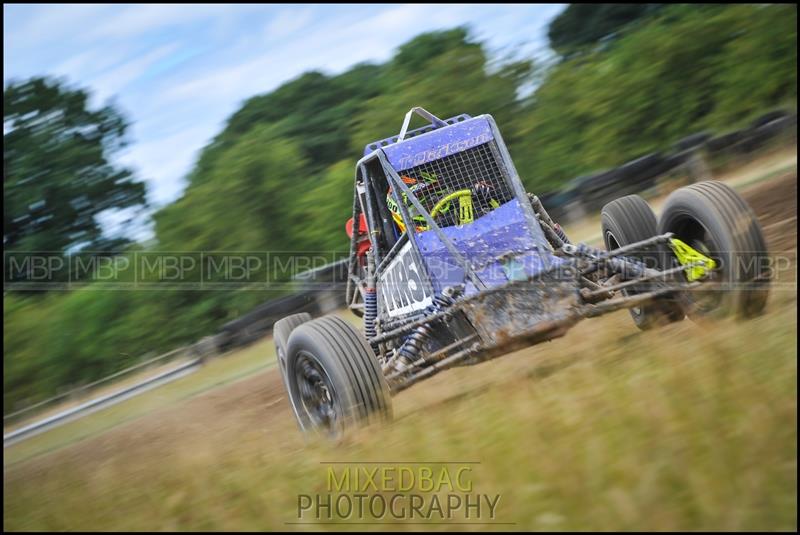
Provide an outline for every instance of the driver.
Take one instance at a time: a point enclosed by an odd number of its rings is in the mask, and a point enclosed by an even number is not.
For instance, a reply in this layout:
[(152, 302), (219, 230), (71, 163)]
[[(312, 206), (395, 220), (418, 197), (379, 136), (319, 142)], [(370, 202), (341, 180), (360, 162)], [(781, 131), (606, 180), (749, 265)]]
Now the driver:
[[(447, 192), (438, 186), (438, 181), (435, 175), (422, 172), (423, 181), (403, 175), (400, 176), (404, 183), (423, 205), (428, 209), (432, 208), (436, 200), (444, 196)], [(405, 226), (402, 219), (399, 206), (394, 199), (392, 186), (387, 189), (386, 202), (394, 220), (401, 232), (405, 232)], [(412, 216), (418, 231), (428, 230), (428, 225), (423, 216), (419, 214), (410, 202), (405, 193), (401, 193), (401, 198)]]
[[(457, 224), (465, 224), (472, 221), (477, 210), (477, 218), (497, 207), (501, 204), (493, 196), (494, 186), (486, 181), (482, 180), (473, 184), (468, 190), (469, 194), (459, 196), (442, 204), (435, 217), (442, 226), (449, 226)], [(404, 183), (426, 209), (430, 210), (450, 193), (440, 185), (435, 174), (422, 172), (421, 176), (423, 180), (401, 175)], [(401, 233), (405, 232), (405, 228), (399, 207), (395, 200), (391, 186), (387, 190), (386, 201), (393, 218)], [(424, 231), (429, 229), (425, 218), (417, 212), (404, 193), (402, 199), (414, 221), (418, 231)], [(453, 208), (453, 199), (457, 207)]]

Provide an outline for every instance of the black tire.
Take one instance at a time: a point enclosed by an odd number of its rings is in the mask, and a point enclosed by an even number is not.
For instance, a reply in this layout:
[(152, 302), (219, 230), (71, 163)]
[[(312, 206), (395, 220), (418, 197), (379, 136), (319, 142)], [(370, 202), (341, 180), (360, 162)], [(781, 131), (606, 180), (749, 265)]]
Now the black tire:
[(684, 295), (687, 314), (694, 318), (707, 316), (714, 317), (733, 316), (739, 318), (747, 318), (757, 315), (765, 308), (769, 291), (768, 254), (765, 240), (756, 216), (747, 204), (732, 188), (721, 182), (705, 181), (676, 190), (667, 198), (659, 223), (659, 233), (672, 232), (678, 238), (712, 258), (718, 263), (719, 267), (711, 276), (711, 280), (720, 284), (719, 290)]
[(698, 148), (705, 144), (711, 137), (711, 134), (707, 132), (700, 132), (685, 137), (676, 142), (674, 145), (676, 152)]
[[(289, 338), (292, 331), (299, 326), (312, 320), (312, 315), (306, 312), (302, 312), (285, 317), (277, 321), (273, 326), (273, 339), (276, 349), (276, 357), (278, 361), (281, 378), (288, 393), (288, 386), (286, 376), (286, 359), (285, 357)], [(299, 418), (294, 407), (291, 403), (290, 398), (290, 404), (295, 415), (295, 418)]]
[(743, 131), (734, 131), (729, 133), (717, 136), (708, 140), (706, 143), (708, 150), (712, 153), (720, 152), (738, 143), (743, 137)]
[(765, 125), (777, 120), (790, 116), (789, 112), (785, 110), (773, 110), (775, 111), (768, 112), (761, 116), (755, 119), (751, 124), (751, 129), (757, 129)]
[(286, 380), (289, 397), (299, 424), (302, 430), (335, 439), (339, 438), (350, 428), (356, 425), (374, 423), (391, 419), (392, 411), (390, 392), (374, 354), (363, 335), (352, 325), (335, 316), (327, 316), (305, 323), (294, 330), (289, 338), (286, 356)]
[(276, 349), (276, 355), (279, 365), (281, 374), (285, 377), (285, 356), (289, 338), (292, 331), (297, 327), (312, 320), (312, 316), (308, 312), (304, 312), (285, 317), (275, 323), (273, 327), (273, 339)]
[[(601, 228), (606, 249), (610, 250), (653, 237), (657, 234), (657, 221), (654, 213), (647, 202), (638, 195), (629, 195), (613, 201), (604, 206), (601, 213)], [(643, 330), (659, 325), (682, 320), (685, 315), (679, 303), (672, 298), (666, 297), (647, 304), (628, 309), (636, 326)], [(625, 256), (640, 260), (650, 268), (663, 269), (664, 255), (656, 249), (635, 251)], [(636, 289), (626, 291), (626, 295), (636, 294)]]

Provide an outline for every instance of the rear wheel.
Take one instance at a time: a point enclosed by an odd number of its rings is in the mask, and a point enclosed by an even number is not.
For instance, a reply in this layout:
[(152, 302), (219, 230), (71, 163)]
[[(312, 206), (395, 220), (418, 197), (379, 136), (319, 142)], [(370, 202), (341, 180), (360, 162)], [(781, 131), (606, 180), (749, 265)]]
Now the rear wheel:
[[(653, 237), (657, 234), (657, 223), (655, 215), (647, 202), (638, 195), (629, 195), (613, 201), (604, 206), (601, 213), (601, 224), (604, 242), (608, 251)], [(630, 308), (629, 311), (637, 327), (643, 330), (648, 329), (656, 325), (679, 321), (684, 318), (684, 313), (679, 303), (669, 298), (664, 298), (636, 307)], [(656, 254), (652, 251), (643, 250), (630, 252), (625, 256), (641, 261), (651, 268), (662, 269), (664, 261), (663, 254)], [(637, 292), (635, 287), (623, 292), (627, 295), (633, 295)]]
[(765, 240), (757, 219), (748, 205), (733, 189), (721, 182), (705, 181), (676, 190), (667, 198), (659, 223), (659, 232), (672, 232), (676, 237), (715, 261), (718, 267), (708, 278), (709, 282), (717, 283), (706, 291), (696, 291), (683, 295), (687, 312), (691, 317), (719, 317), (731, 315), (740, 318), (751, 317), (760, 313), (765, 307), (769, 290), (768, 263), (769, 259)]
[(341, 437), (349, 427), (391, 419), (392, 410), (390, 393), (375, 356), (363, 335), (350, 324), (335, 316), (327, 316), (303, 324), (295, 329), (290, 336), (286, 353), (286, 384), (290, 399), (301, 429), (335, 439)]

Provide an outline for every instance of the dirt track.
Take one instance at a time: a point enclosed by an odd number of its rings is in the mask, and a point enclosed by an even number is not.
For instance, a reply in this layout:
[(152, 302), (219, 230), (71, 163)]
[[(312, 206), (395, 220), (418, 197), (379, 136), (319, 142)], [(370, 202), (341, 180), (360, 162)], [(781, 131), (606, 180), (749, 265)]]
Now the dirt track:
[(744, 196), (756, 213), (762, 225), (770, 252), (774, 254), (796, 251), (797, 243), (797, 177), (795, 172), (791, 172), (764, 183), (755, 185), (743, 192)]
[[(223, 455), (229, 449), (251, 441), (261, 447), (268, 443), (270, 450), (295, 450), (304, 446), (287, 402), (277, 368), (267, 371), (158, 411), (95, 437), (7, 469), (6, 480), (10, 484), (16, 477), (24, 477), (27, 469), (42, 470), (55, 463), (79, 466), (88, 471), (101, 468), (108, 463), (130, 462), (151, 457), (156, 453), (165, 462), (184, 453), (182, 445), (192, 443), (191, 455), (207, 455), (210, 461)], [(794, 280), (797, 228), (797, 180), (795, 171), (764, 183), (757, 184), (745, 190), (743, 194), (755, 211), (764, 229), (770, 250), (773, 254), (789, 256), (792, 260), (793, 267), (783, 274), (783, 280)], [(442, 384), (441, 376), (431, 381), (428, 388), (424, 385), (413, 388), (414, 395), (399, 396), (395, 401), (395, 411), (398, 418), (424, 408), (426, 404), (448, 402), (458, 397), (440, 393)], [(452, 372), (459, 374), (459, 380), (470, 382), (477, 375), (466, 369)], [(483, 389), (486, 385), (476, 379), (472, 388)]]

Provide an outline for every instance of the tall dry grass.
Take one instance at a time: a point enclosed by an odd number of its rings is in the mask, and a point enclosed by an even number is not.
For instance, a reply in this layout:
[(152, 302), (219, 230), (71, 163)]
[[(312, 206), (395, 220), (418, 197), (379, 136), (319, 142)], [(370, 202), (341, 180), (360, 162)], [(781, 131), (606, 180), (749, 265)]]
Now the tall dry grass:
[[(303, 444), (288, 413), (230, 436), (209, 432), (203, 441), (190, 434), (122, 444), (114, 441), (74, 447), (72, 453), (40, 459), (6, 469), (4, 515), (5, 529), (270, 530), (308, 527), (295, 525), (298, 494), (325, 493), (325, 461), (478, 461), (471, 475), (475, 493), (502, 494), (497, 509), (497, 529), (600, 530), (791, 530), (797, 527), (797, 340), (796, 291), (775, 294), (768, 314), (746, 323), (726, 322), (701, 325), (686, 321), (653, 332), (637, 333), (625, 312), (580, 324), (565, 337), (482, 365), (447, 372), (395, 398), (396, 422), (388, 427), (363, 429), (336, 447), (320, 443)], [(492, 525), (413, 525), (369, 525), (373, 529), (488, 529)], [(326, 529), (353, 529), (350, 524), (316, 526)]]

